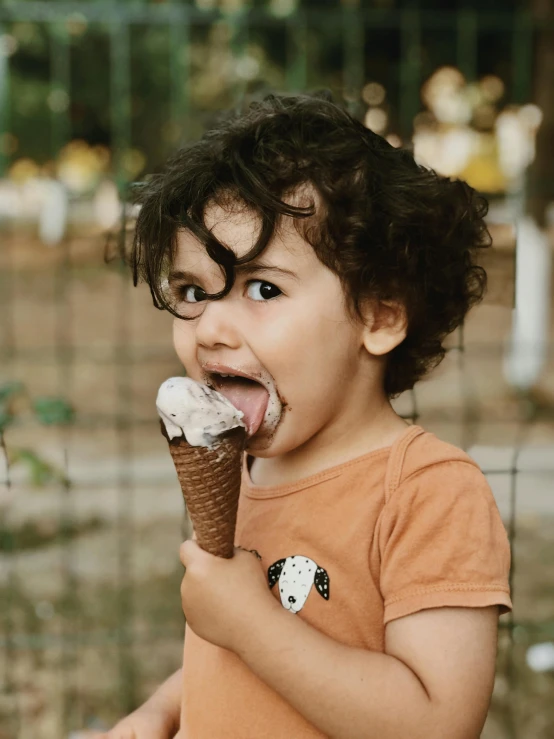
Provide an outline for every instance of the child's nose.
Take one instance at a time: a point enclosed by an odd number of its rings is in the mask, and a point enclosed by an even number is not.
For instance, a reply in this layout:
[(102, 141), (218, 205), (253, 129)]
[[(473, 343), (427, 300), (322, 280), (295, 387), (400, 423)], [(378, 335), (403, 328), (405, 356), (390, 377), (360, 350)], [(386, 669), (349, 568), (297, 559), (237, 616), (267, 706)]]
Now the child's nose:
[(241, 337), (234, 311), (229, 300), (221, 300), (219, 301), (208, 301), (197, 321), (196, 328), (196, 340), (197, 344), (208, 348), (212, 348), (218, 345), (223, 345), (237, 350), (241, 345)]

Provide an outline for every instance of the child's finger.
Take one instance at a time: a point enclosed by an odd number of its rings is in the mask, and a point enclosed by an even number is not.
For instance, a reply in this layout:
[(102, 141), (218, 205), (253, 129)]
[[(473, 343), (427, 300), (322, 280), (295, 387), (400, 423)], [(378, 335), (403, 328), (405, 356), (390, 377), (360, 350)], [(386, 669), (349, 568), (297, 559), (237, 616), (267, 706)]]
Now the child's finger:
[(78, 735), (84, 739), (143, 739), (139, 737), (133, 728), (128, 726), (122, 726), (120, 727), (116, 726), (107, 733), (89, 732)]
[(199, 550), (199, 548), (195, 541), (196, 540), (185, 540), (180, 546), (179, 553), (181, 563), (186, 567), (187, 567), (190, 562), (191, 558), (195, 556)]

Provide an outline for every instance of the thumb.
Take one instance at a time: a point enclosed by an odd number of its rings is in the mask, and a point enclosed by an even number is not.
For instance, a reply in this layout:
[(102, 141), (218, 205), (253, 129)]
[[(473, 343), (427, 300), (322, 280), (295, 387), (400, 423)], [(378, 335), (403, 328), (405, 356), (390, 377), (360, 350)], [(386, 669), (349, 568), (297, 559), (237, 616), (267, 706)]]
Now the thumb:
[(180, 560), (182, 564), (187, 568), (192, 559), (199, 556), (202, 552), (195, 540), (188, 539), (183, 542), (180, 546), (179, 551)]

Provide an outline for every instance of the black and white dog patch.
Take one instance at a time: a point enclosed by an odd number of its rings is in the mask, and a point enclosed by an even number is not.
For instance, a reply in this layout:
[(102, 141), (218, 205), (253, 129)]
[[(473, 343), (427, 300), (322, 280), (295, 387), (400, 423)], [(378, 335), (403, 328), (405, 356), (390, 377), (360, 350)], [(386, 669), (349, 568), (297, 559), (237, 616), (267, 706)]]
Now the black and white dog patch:
[(294, 555), (277, 561), (268, 568), (268, 578), (270, 589), (278, 582), (281, 603), (285, 609), (295, 613), (299, 612), (305, 604), (313, 584), (319, 593), (325, 600), (329, 600), (330, 590), (329, 576), (326, 570), (320, 567), (310, 558), (300, 555)]

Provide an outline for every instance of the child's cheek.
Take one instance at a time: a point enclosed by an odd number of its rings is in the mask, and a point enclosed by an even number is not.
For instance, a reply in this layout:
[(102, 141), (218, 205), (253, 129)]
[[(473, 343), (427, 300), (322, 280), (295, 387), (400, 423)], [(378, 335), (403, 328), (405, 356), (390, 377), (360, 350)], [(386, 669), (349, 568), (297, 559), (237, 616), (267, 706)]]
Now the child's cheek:
[(191, 321), (188, 325), (185, 321), (175, 318), (173, 324), (173, 342), (176, 353), (179, 359), (184, 366), (190, 376), (196, 373), (192, 370), (196, 367), (195, 354), (194, 331)]

